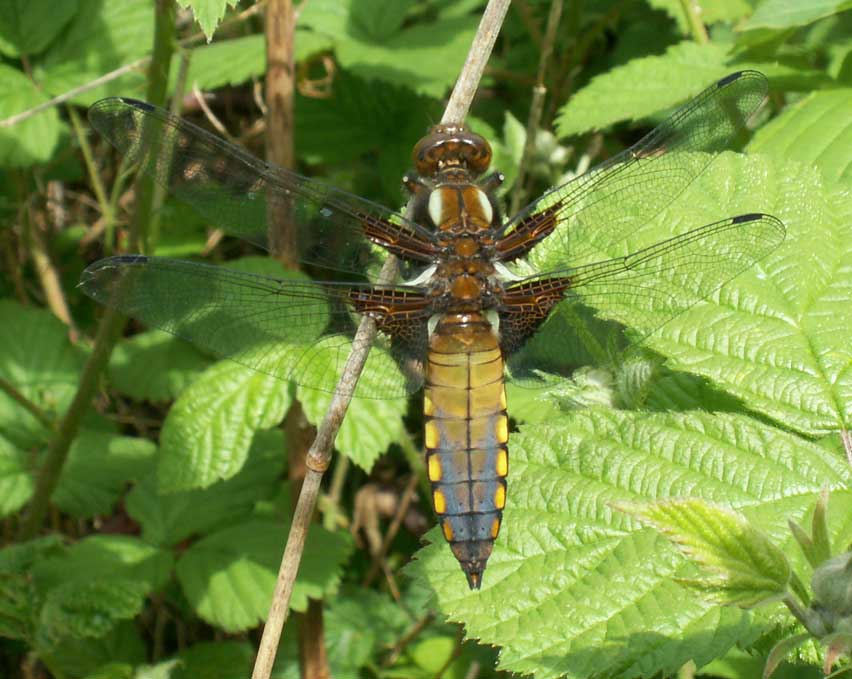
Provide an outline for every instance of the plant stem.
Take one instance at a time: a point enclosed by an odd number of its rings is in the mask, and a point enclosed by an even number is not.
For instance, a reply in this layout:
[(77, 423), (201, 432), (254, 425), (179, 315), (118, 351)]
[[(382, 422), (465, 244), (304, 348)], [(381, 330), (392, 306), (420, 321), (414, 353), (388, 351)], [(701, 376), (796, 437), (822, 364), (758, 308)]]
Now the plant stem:
[[(61, 475), (72, 443), (79, 429), (83, 416), (89, 407), (101, 374), (124, 327), (125, 319), (115, 309), (108, 308), (99, 324), (92, 352), (84, 367), (77, 390), (49, 445), (46, 458), (40, 470), (28, 513), (21, 523), (20, 540), (30, 539), (37, 534), (49, 509), (51, 498)], [(160, 60), (170, 60), (174, 26), (174, 8), (171, 0), (158, 0), (156, 17), (155, 46), (148, 91), (149, 97), (159, 95), (161, 101), (165, 96), (168, 73), (168, 63), (164, 67)], [(143, 243), (149, 215), (137, 213), (136, 228), (131, 230), (131, 247), (138, 247)], [(146, 210), (152, 208), (149, 202)]]
[(58, 429), (49, 446), (47, 456), (39, 472), (33, 496), (30, 503), (29, 510), (21, 525), (20, 536), (21, 542), (30, 539), (37, 534), (48, 512), (50, 500), (61, 474), (74, 438), (77, 433), (83, 417), (89, 406), (101, 373), (108, 360), (113, 347), (124, 325), (124, 319), (114, 310), (108, 309), (101, 320), (92, 353), (87, 361), (80, 379), (79, 385), (71, 404), (61, 421)]
[[(357, 381), (366, 362), (369, 351), (376, 334), (375, 321), (365, 316), (361, 321), (353, 342), (353, 348), (347, 360), (335, 392), (306, 459), (307, 470), (295, 511), (279, 571), (269, 615), (264, 629), (251, 679), (268, 679), (271, 673), (281, 634), (289, 609), (289, 603), (302, 554), (308, 529), (317, 498), (323, 473), (329, 466), (334, 441), (354, 392)], [(466, 61), (442, 118), (443, 122), (461, 121), (465, 118), (509, 4), (509, 0), (489, 0)], [(396, 259), (390, 256), (382, 269), (379, 280), (390, 281), (395, 277), (397, 269)]]
[(694, 41), (700, 44), (705, 44), (709, 43), (709, 37), (705, 27), (701, 19), (701, 10), (697, 0), (680, 0), (682, 9), (689, 25)]
[(553, 47), (562, 12), (562, 0), (552, 0), (545, 36), (541, 48), (536, 84), (533, 88), (533, 92), (526, 130), (526, 138), (511, 201), (510, 214), (514, 214), (519, 210), (521, 198), (524, 194), (524, 183), (527, 165), (533, 152), (537, 131), (540, 124), (543, 110), (544, 100), (547, 90), (544, 84), (547, 64), (550, 60), (553, 51)]

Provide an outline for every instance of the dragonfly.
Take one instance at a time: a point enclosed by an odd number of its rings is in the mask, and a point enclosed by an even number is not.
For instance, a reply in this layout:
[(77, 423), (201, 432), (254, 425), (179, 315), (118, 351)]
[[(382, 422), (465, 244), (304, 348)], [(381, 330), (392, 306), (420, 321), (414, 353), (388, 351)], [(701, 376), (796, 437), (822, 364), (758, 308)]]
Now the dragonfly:
[[(771, 215), (755, 212), (729, 217), (633, 250), (632, 239), (668, 206), (739, 136), (768, 94), (767, 79), (757, 71), (741, 71), (717, 81), (626, 150), (548, 192), (514, 216), (503, 216), (497, 194), (503, 175), (489, 171), (492, 153), (489, 143), (462, 124), (435, 124), (413, 149), (414, 172), (402, 178), (410, 197), (408, 210), (393, 210), (262, 160), (179, 117), (147, 103), (127, 98), (107, 98), (94, 104), (88, 114), (92, 126), (138, 168), (225, 232), (272, 251), (280, 214), (294, 231), (298, 259), (311, 274), (274, 277), (198, 262), (143, 255), (118, 255), (94, 262), (82, 272), (81, 289), (96, 301), (192, 342), (208, 352), (305, 387), (333, 392), (348, 354), (361, 340), (355, 329), (366, 316), (378, 330), (365, 371), (354, 391), (355, 398), (401, 398), (423, 388), (425, 464), (438, 522), (472, 589), (478, 589), (501, 526), (507, 495), (509, 420), (505, 385), (507, 376), (525, 386), (533, 385), (541, 363), (526, 349), (535, 335), (562, 313), (626, 324), (631, 347), (773, 251), (785, 238), (784, 224)], [(574, 339), (568, 325), (549, 335), (554, 357)], [(380, 268), (390, 255), (400, 264), (395, 280), (382, 279)]]

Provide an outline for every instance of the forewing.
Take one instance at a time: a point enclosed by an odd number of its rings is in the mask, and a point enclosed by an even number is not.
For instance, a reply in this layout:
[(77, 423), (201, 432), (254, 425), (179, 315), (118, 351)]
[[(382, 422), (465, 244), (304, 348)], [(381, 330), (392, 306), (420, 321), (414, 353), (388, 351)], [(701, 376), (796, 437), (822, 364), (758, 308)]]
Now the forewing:
[[(763, 214), (746, 214), (707, 225), (624, 256), (578, 267), (559, 270), (521, 280), (518, 285), (540, 280), (554, 279), (567, 281), (566, 298), (556, 306), (539, 334), (509, 361), (510, 371), (520, 378), (539, 368), (554, 371), (565, 371), (576, 367), (576, 357), (588, 351), (588, 337), (607, 349), (623, 350), (626, 346), (639, 343), (674, 318), (768, 255), (784, 241), (785, 227), (777, 218)], [(612, 320), (627, 327), (627, 340), (620, 337), (619, 327)], [(591, 309), (597, 318), (591, 318), (583, 309)]]
[(365, 225), (371, 225), (378, 232), (397, 232), (402, 241), (431, 242), (431, 234), (397, 213), (374, 203), (260, 160), (249, 153), (186, 121), (144, 102), (126, 98), (108, 98), (95, 103), (89, 110), (89, 120), (93, 127), (142, 171), (224, 231), (272, 251), (276, 251), (275, 232), (270, 232), (270, 215), (288, 215), (296, 229), (298, 257), (301, 261), (331, 269), (363, 275), (379, 252), (365, 237)]
[[(220, 267), (172, 259), (127, 255), (108, 258), (94, 263), (83, 272), (80, 287), (93, 299), (153, 326), (182, 337), (217, 356), (229, 358), (252, 369), (311, 388), (333, 392), (352, 347), (359, 317), (353, 312), (350, 300), (361, 291), (374, 295), (376, 288), (370, 285), (317, 283), (303, 278), (279, 279)], [(399, 398), (419, 389), (422, 379), (410, 366), (422, 362), (426, 347), (407, 342), (404, 348), (392, 345), (388, 336), (380, 336), (374, 345), (366, 370), (370, 372), (370, 380), (359, 383), (354, 396), (369, 398)], [(425, 315), (408, 319), (425, 327), (428, 319)]]
[(743, 71), (729, 75), (704, 91), (634, 145), (586, 173), (550, 191), (520, 213), (507, 226), (506, 235), (538, 215), (548, 217), (547, 255), (542, 262), (536, 259), (535, 264), (540, 270), (555, 269), (597, 260), (625, 244), (628, 237), (672, 202), (702, 172), (718, 153), (730, 145), (733, 139), (747, 131), (748, 120), (766, 98), (768, 86), (765, 76), (755, 71)]

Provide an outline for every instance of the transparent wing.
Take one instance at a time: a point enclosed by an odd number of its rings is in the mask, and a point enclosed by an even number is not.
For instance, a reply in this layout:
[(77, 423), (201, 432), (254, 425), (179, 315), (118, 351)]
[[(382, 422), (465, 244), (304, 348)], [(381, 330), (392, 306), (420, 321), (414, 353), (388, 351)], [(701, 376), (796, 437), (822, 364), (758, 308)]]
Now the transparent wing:
[[(82, 274), (80, 286), (93, 299), (153, 326), (188, 340), (219, 357), (231, 359), (257, 371), (312, 388), (333, 392), (351, 349), (359, 317), (353, 311), (353, 297), (376, 294), (377, 287), (352, 283), (316, 283), (303, 278), (281, 279), (192, 262), (135, 255), (111, 257), (91, 264)], [(371, 353), (364, 379), (360, 381), (354, 395), (369, 398), (399, 398), (419, 389), (422, 380), (416, 365), (425, 355), (425, 329), (429, 314), (410, 314), (405, 322), (422, 329), (400, 347), (381, 334)], [(408, 292), (402, 288), (387, 288), (402, 297)]]
[(627, 254), (626, 238), (669, 205), (708, 165), (718, 153), (730, 145), (732, 140), (746, 132), (748, 120), (766, 98), (768, 86), (765, 76), (755, 71), (743, 71), (727, 76), (701, 93), (634, 145), (584, 174), (550, 191), (522, 211), (507, 224), (505, 235), (524, 231), (524, 224), (538, 217), (536, 242), (547, 236), (547, 257), (534, 263), (539, 270), (555, 269), (597, 260), (605, 253), (621, 252)]
[(270, 232), (270, 215), (288, 214), (296, 233), (298, 256), (301, 261), (334, 270), (363, 275), (376, 256), (376, 251), (365, 236), (368, 231), (404, 244), (403, 254), (415, 255), (414, 246), (432, 244), (431, 233), (397, 213), (366, 200), (257, 159), (246, 151), (152, 105), (128, 98), (108, 98), (95, 103), (89, 110), (89, 119), (92, 126), (141, 170), (224, 231), (272, 251), (278, 250), (274, 231)]
[[(542, 281), (556, 281), (567, 289), (564, 299), (556, 305), (538, 335), (509, 360), (510, 371), (520, 382), (534, 370), (541, 369), (558, 372), (577, 367), (576, 359), (590, 338), (604, 349), (622, 350), (628, 345), (640, 342), (670, 321), (772, 252), (783, 242), (786, 231), (782, 221), (766, 214), (746, 214), (707, 225), (621, 257), (526, 278), (514, 283), (521, 286)], [(621, 338), (618, 327), (610, 321), (616, 321), (628, 327), (628, 339)], [(590, 318), (583, 308), (590, 308), (597, 318)], [(613, 341), (615, 347), (603, 347)]]

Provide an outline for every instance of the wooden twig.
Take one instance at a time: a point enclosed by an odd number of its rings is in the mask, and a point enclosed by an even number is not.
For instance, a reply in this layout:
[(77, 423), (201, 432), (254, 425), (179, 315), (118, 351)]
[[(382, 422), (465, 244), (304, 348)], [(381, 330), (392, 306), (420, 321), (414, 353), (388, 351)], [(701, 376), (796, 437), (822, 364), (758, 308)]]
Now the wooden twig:
[(466, 116), (478, 87), (483, 72), (509, 7), (509, 0), (489, 0), (483, 15), (460, 75), (453, 90), (441, 120), (445, 123), (454, 122), (462, 122)]
[[(269, 679), (284, 624), (287, 618), (294, 582), (304, 548), (305, 540), (317, 498), (323, 473), (329, 466), (333, 444), (376, 334), (375, 321), (365, 316), (361, 321), (353, 342), (353, 348), (343, 369), (342, 375), (306, 460), (308, 468), (292, 521), (280, 567), (269, 615), (264, 630), (251, 679)], [(509, 5), (509, 0), (489, 0), (469, 54), (442, 118), (444, 122), (461, 121), (465, 118), (482, 73)], [(397, 273), (396, 258), (390, 257), (382, 268), (380, 280), (391, 281)]]
[(395, 537), (414, 497), (418, 479), (417, 474), (412, 474), (407, 484), (391, 523), (381, 545), (375, 554), (373, 554), (373, 561), (370, 568), (363, 581), (363, 586), (366, 587), (370, 585), (375, 577), (381, 569), (386, 555), (391, 543)]

